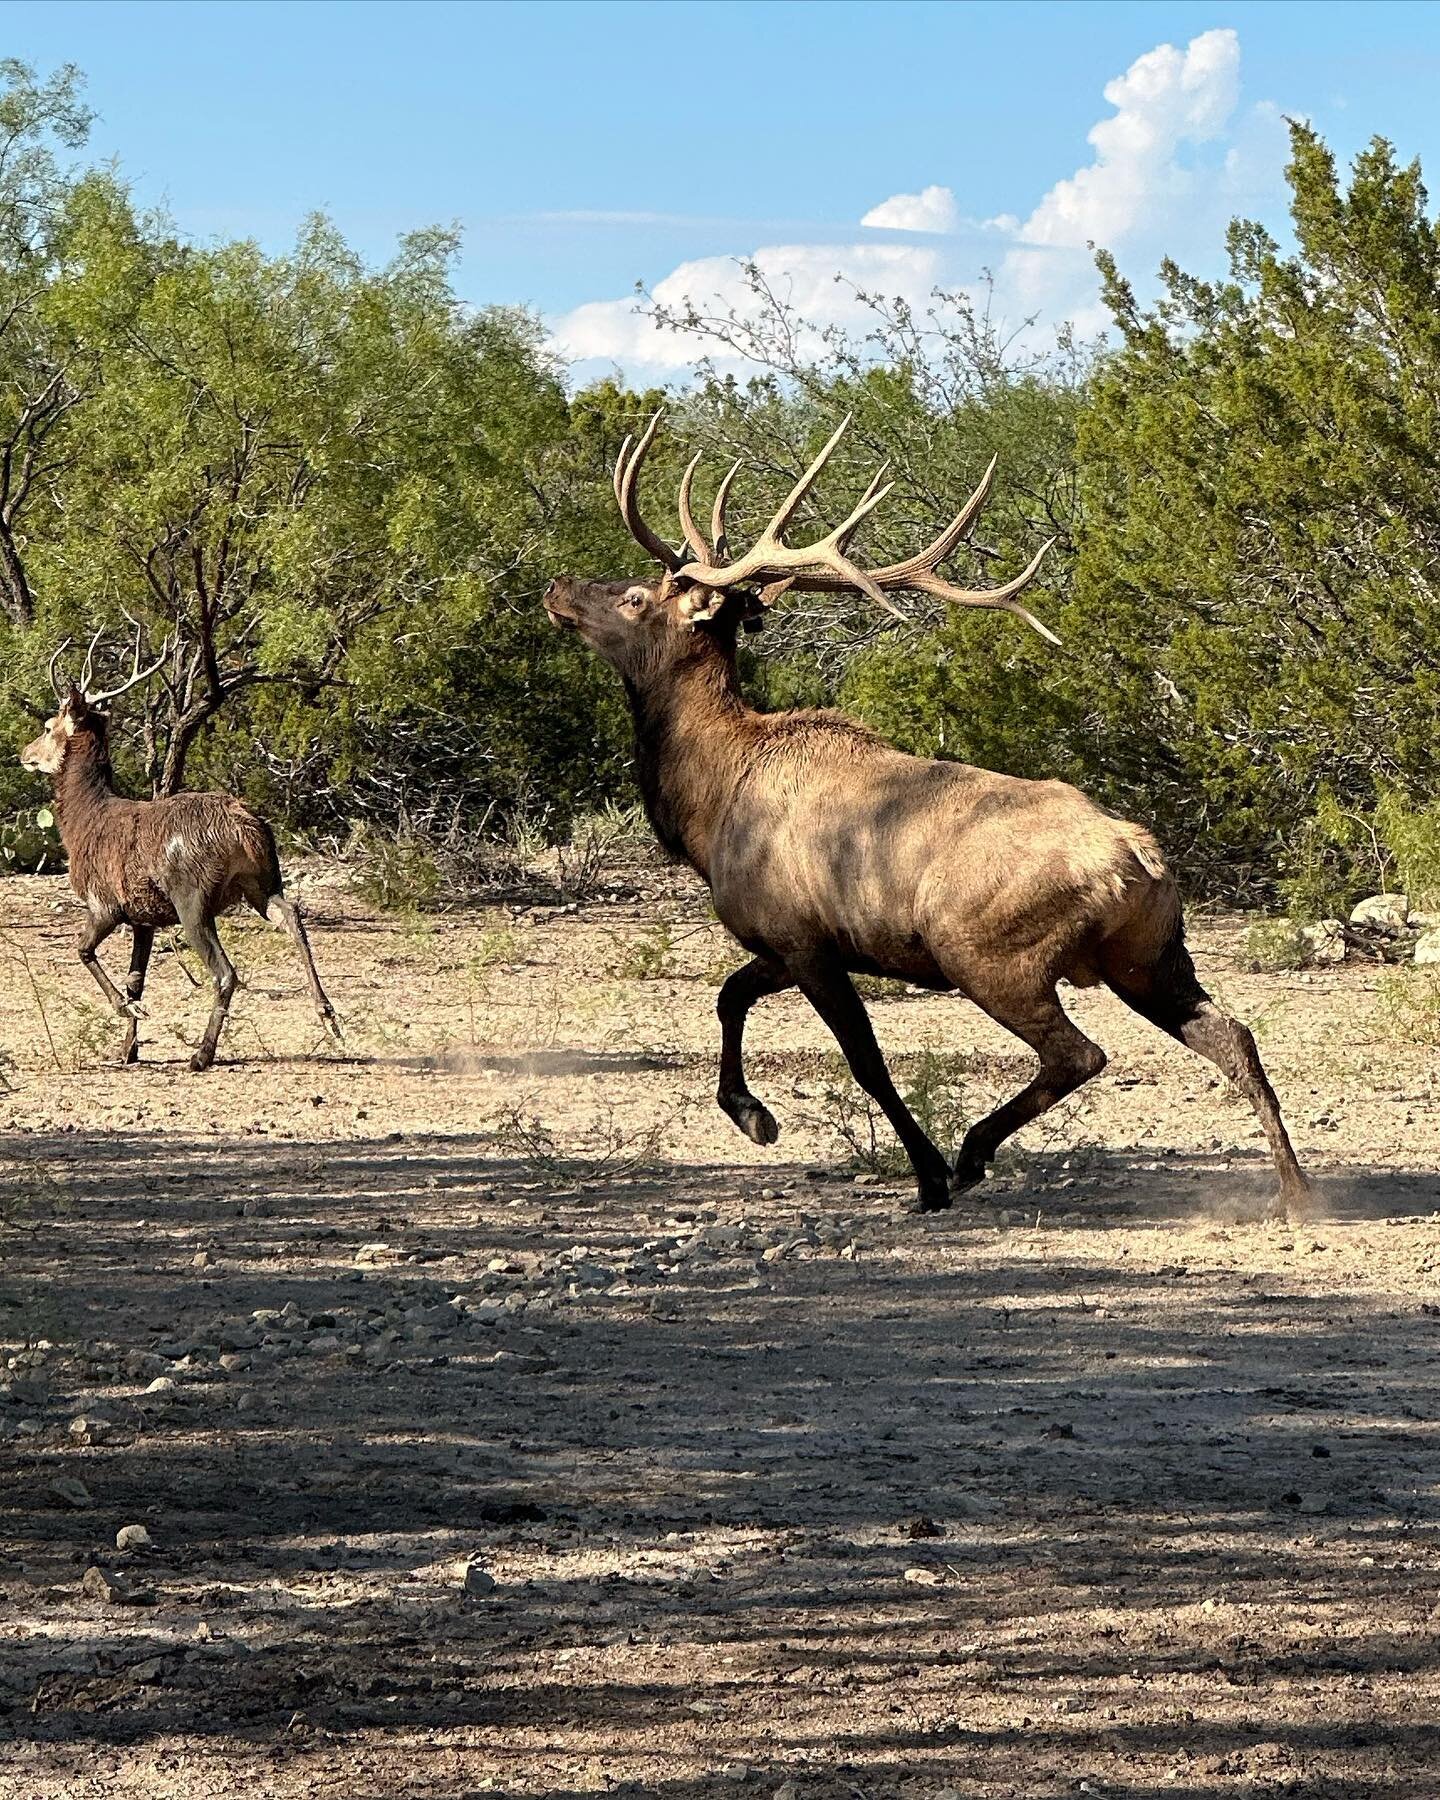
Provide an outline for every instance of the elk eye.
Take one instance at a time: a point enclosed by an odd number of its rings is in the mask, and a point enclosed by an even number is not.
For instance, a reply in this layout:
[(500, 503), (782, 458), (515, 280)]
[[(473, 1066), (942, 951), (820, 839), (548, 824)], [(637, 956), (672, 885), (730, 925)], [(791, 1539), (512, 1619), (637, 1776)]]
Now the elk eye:
[(628, 610), (637, 611), (642, 608), (649, 600), (649, 591), (642, 586), (636, 586), (627, 590), (620, 603)]

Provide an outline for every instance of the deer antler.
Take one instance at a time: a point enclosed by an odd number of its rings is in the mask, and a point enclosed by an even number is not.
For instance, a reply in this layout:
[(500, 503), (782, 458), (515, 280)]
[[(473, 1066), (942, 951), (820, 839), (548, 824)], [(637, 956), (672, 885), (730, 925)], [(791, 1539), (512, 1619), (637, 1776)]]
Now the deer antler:
[(91, 674), (93, 652), (101, 634), (97, 632), (87, 654), (81, 685), (88, 706), (98, 708), (120, 697), (145, 681), (161, 667), (170, 652), (172, 640), (168, 634), (155, 661), (141, 669), (142, 628), (138, 622), (130, 620), (136, 626), (131, 676), (117, 687), (102, 693), (91, 693), (89, 685)]
[(631, 533), (680, 583), (715, 595), (708, 604), (687, 596), (683, 604), (692, 622), (712, 616), (724, 594), (735, 588), (759, 588), (765, 605), (787, 590), (862, 593), (899, 619), (905, 617), (887, 596), (894, 591), (911, 590), (942, 598), (952, 604), (1010, 611), (1053, 644), (1060, 640), (1016, 599), (1032, 583), (1053, 540), (1047, 540), (1021, 574), (1000, 588), (974, 591), (945, 582), (935, 571), (967, 535), (989, 495), (998, 461), (993, 458), (976, 489), (943, 531), (921, 552), (898, 563), (867, 571), (848, 558), (847, 549), (858, 528), (892, 490), (884, 465), (871, 481), (864, 495), (840, 526), (810, 545), (791, 547), (783, 543), (785, 532), (849, 425), (848, 415), (792, 488), (754, 546), (733, 562), (720, 561), (730, 554), (725, 534), (725, 505), (739, 462), (728, 471), (717, 493), (712, 520), (713, 548), (706, 544), (694, 521), (690, 490), (700, 457), (693, 458), (681, 480), (678, 505), (683, 531), (694, 560), (680, 564), (638, 518), (633, 505), (635, 475), (661, 421), (658, 414), (630, 455), (628, 438), (615, 474), (617, 496)]

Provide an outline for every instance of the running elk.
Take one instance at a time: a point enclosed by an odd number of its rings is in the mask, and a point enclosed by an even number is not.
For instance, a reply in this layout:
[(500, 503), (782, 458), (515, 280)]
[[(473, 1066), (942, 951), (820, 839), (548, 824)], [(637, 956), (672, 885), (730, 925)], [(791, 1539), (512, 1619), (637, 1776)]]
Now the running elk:
[[(664, 573), (649, 582), (553, 581), (543, 600), (552, 623), (574, 631), (622, 677), (634, 715), (639, 776), (650, 821), (663, 845), (707, 880), (719, 919), (754, 957), (725, 981), (717, 1003), (722, 1035), (717, 1103), (756, 1144), (773, 1143), (779, 1127), (745, 1082), (741, 1041), (748, 1009), (762, 997), (798, 986), (836, 1037), (857, 1081), (884, 1111), (907, 1151), (918, 1183), (917, 1210), (939, 1210), (980, 1181), (1004, 1139), (1101, 1072), (1108, 1059), (1062, 1010), (1056, 983), (1106, 984), (1132, 1009), (1216, 1065), (1249, 1100), (1267, 1137), (1279, 1178), (1281, 1205), (1299, 1216), (1308, 1191), (1250, 1032), (1211, 1002), (1185, 948), (1179, 895), (1153, 837), (1058, 780), (1027, 780), (903, 754), (835, 711), (756, 712), (744, 700), (736, 675), (736, 634), (785, 591), (856, 592), (895, 613), (890, 594), (911, 589), (962, 606), (1007, 610), (1058, 642), (1019, 602), (1048, 546), (1006, 586), (974, 592), (954, 586), (935, 572), (965, 538), (990, 491), (995, 463), (948, 527), (920, 554), (882, 568), (862, 569), (847, 555), (853, 534), (889, 491), (880, 473), (842, 525), (810, 545), (788, 547), (785, 533), (844, 430), (842, 425), (793, 488), (753, 548), (735, 557), (726, 541), (725, 504), (738, 463), (719, 486), (708, 543), (692, 515), (693, 460), (679, 484), (679, 515), (689, 556), (668, 546), (640, 517), (636, 480), (659, 423), (658, 415), (636, 444), (626, 439), (615, 472), (615, 495), (629, 532)], [(897, 1093), (852, 980), (858, 971), (965, 995), (1034, 1051), (1040, 1067), (1028, 1086), (969, 1129), (952, 1170)]]
[[(284, 896), (274, 837), (268, 824), (237, 799), (216, 793), (184, 793), (150, 801), (133, 801), (115, 793), (108, 749), (108, 714), (100, 709), (156, 673), (167, 653), (142, 670), (138, 633), (130, 678), (105, 694), (90, 692), (93, 640), (80, 683), (61, 684), (56, 675), (64, 645), (51, 659), (50, 674), (60, 705), (39, 736), (20, 752), (24, 767), (53, 778), (57, 824), (67, 853), (71, 884), (89, 909), (89, 920), (80, 942), (80, 956), (111, 1005), (127, 1021), (121, 1061), (138, 1060), (137, 1022), (155, 930), (178, 924), (213, 979), (215, 996), (207, 1027), (190, 1065), (196, 1072), (210, 1068), (238, 978), (217, 931), (215, 918), (243, 901), (291, 937), (300, 956), (309, 990), (324, 1029), (337, 1040), (341, 1034), (336, 1015), (321, 985), (298, 906)], [(121, 924), (131, 927), (133, 955), (122, 996), (97, 960), (97, 949)]]

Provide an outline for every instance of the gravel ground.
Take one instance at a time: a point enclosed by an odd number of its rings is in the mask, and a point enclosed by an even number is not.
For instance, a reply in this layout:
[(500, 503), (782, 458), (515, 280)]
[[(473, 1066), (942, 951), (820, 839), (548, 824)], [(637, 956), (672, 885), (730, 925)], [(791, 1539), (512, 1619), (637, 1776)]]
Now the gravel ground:
[[(77, 911), (58, 880), (0, 882), (0, 1581), (0, 1798), (294, 1799), (539, 1794), (1025, 1797), (1434, 1796), (1440, 1612), (1440, 1133), (1435, 1054), (1387, 1035), (1373, 970), (1262, 978), (1238, 970), (1234, 921), (1206, 921), (1195, 934), (1204, 978), (1255, 1027), (1321, 1203), (1300, 1229), (1263, 1220), (1272, 1178), (1250, 1118), (1200, 1064), (1096, 993), (1073, 996), (1076, 1016), (1113, 1054), (1106, 1074), (1021, 1144), (972, 1205), (932, 1220), (907, 1216), (886, 1173), (856, 1176), (838, 1136), (824, 1032), (791, 995), (756, 1011), (752, 1083), (781, 1117), (781, 1144), (758, 1151), (714, 1109), (714, 983), (728, 951), (693, 890), (670, 878), (608, 902), (395, 924), (318, 880), (307, 883), (317, 960), (350, 1029), (343, 1053), (323, 1052), (282, 939), (244, 929), (236, 956), (251, 980), (210, 1076), (183, 1066), (206, 1009), (170, 955), (157, 956), (139, 1068), (109, 1067), (119, 1026), (97, 1011), (73, 952)], [(937, 1048), (968, 1053), (953, 1099), (971, 1113), (1027, 1078), (1028, 1057), (961, 1002), (912, 996), (875, 1005), (878, 1032), (908, 1079)]]

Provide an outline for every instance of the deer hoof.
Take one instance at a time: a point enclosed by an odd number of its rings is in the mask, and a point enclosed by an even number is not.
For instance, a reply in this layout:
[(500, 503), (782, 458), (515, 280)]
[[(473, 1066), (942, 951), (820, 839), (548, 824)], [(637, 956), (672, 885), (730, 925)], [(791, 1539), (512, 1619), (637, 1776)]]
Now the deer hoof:
[(751, 1095), (721, 1097), (720, 1105), (746, 1137), (761, 1147), (773, 1144), (779, 1137), (778, 1124), (766, 1106)]

